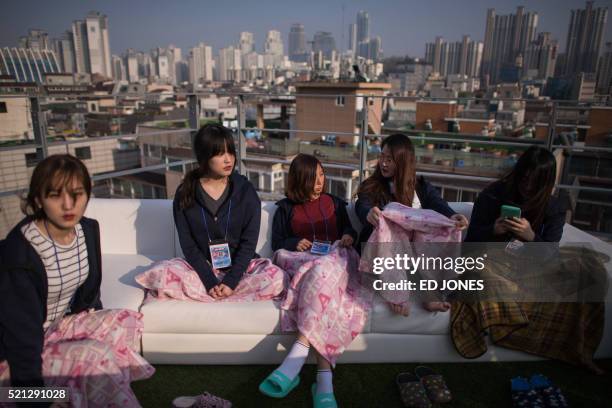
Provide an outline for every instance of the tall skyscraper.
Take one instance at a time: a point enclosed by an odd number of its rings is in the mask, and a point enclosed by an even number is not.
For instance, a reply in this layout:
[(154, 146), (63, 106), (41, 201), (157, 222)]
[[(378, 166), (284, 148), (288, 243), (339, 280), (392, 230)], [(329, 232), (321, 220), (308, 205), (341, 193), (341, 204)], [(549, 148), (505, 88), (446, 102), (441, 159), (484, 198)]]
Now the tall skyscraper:
[(253, 34), (249, 32), (240, 32), (239, 48), (242, 55), (245, 55), (253, 51), (254, 51), (255, 47), (254, 38)]
[(67, 31), (62, 38), (53, 40), (53, 48), (57, 57), (60, 68), (62, 72), (69, 73), (76, 73), (76, 65), (74, 49), (73, 33), (71, 31)]
[(289, 33), (289, 51), (288, 51), (290, 60), (295, 61), (302, 61), (306, 52), (306, 46), (304, 26), (298, 23), (292, 25)]
[(374, 61), (378, 61), (383, 58), (382, 57), (382, 40), (380, 36), (376, 36), (375, 38), (369, 40), (369, 46), (368, 52), (369, 56), (369, 60), (370, 59)]
[(264, 51), (266, 54), (279, 55), (283, 56), (283, 43), (281, 37), (281, 32), (274, 30), (270, 30), (267, 35), (264, 47)]
[(480, 68), (483, 50), (483, 44), (480, 42), (475, 42), (468, 36), (464, 35), (461, 41), (447, 43), (441, 36), (436, 37), (435, 43), (426, 43), (425, 62), (433, 66), (433, 73), (437, 73), (441, 76), (453, 75), (457, 74), (472, 77), (477, 76)]
[(132, 49), (128, 49), (124, 58), (124, 63), (126, 70), (126, 79), (131, 83), (137, 82), (140, 77), (138, 58), (134, 50)]
[(114, 79), (119, 81), (122, 80), (127, 80), (127, 75), (125, 67), (125, 65), (122, 58), (116, 55), (112, 55), (111, 60), (112, 60), (113, 76)]
[(368, 13), (364, 11), (360, 11), (357, 15), (356, 31), (357, 47), (357, 55), (364, 58), (368, 59), (370, 55), (369, 48), (370, 37), (369, 26), (369, 17)]
[(494, 9), (489, 9), (487, 12), (482, 68), (482, 73), (483, 83), (489, 83), (494, 84), (499, 82), (501, 69), (515, 66), (517, 57), (524, 54), (528, 46), (534, 39), (538, 21), (538, 13), (526, 12), (523, 6), (517, 8), (516, 14), (500, 15), (496, 15)]
[(37, 29), (30, 29), (27, 36), (20, 37), (20, 47), (39, 51), (44, 50), (51, 49), (47, 31)]
[(356, 56), (357, 48), (357, 25), (353, 23), (349, 24), (349, 39), (348, 48), (354, 58), (355, 54)]
[(331, 59), (332, 54), (336, 49), (335, 40), (333, 36), (330, 32), (324, 32), (320, 31), (314, 34), (312, 47), (312, 51), (316, 53), (320, 51), (322, 52), (325, 59)]
[(213, 64), (212, 47), (208, 46), (204, 43), (200, 43), (195, 47), (191, 49), (188, 62), (189, 80), (193, 85), (200, 83), (213, 80)]
[(221, 81), (240, 81), (242, 77), (241, 74), (241, 55), (240, 50), (231, 46), (219, 50), (218, 59), (218, 63), (216, 66), (218, 78)]
[(108, 17), (97, 12), (90, 12), (84, 20), (80, 20), (74, 21), (72, 27), (74, 43), (77, 72), (82, 73), (97, 73), (108, 77), (112, 77), (111, 59), (108, 30)]
[(608, 94), (612, 94), (612, 42), (608, 42), (605, 44), (605, 48), (600, 58), (598, 71), (597, 78), (597, 87), (598, 93), (604, 95)]
[(601, 8), (593, 9), (593, 1), (586, 1), (586, 9), (576, 9), (571, 11), (566, 44), (565, 74), (570, 75), (582, 72), (596, 72), (599, 57), (603, 44), (607, 20), (608, 8)]
[(537, 40), (529, 45), (525, 53), (523, 61), (523, 75), (529, 77), (540, 79), (547, 79), (554, 76), (558, 53), (558, 45), (556, 41), (552, 40), (550, 32), (541, 32), (538, 36)]
[(368, 41), (370, 37), (369, 26), (369, 14), (365, 11), (359, 11), (357, 15), (357, 43)]
[(282, 64), (284, 52), (283, 48), (283, 44), (280, 32), (275, 30), (270, 30), (267, 35), (266, 40), (264, 46), (264, 60), (266, 60), (266, 65), (280, 66)]

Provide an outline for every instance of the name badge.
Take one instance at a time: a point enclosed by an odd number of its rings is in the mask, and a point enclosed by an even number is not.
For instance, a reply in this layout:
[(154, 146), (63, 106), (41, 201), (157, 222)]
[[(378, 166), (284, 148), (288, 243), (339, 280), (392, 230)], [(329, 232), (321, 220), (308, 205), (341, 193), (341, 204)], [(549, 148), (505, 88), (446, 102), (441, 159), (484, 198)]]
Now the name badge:
[(210, 253), (212, 266), (215, 269), (222, 269), (231, 266), (231, 256), (228, 242), (223, 242), (217, 243), (211, 243), (209, 246)]
[(324, 241), (314, 240), (312, 244), (310, 252), (313, 254), (320, 255), (328, 255), (331, 250), (331, 243), (328, 241)]

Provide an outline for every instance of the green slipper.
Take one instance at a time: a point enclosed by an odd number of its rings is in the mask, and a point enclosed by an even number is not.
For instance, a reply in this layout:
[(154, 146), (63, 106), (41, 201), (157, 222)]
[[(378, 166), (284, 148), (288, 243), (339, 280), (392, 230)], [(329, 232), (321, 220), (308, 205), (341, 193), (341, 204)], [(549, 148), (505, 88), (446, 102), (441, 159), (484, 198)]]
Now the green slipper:
[(311, 390), (313, 401), (313, 408), (337, 408), (338, 406), (333, 393), (321, 393), (317, 394), (316, 392), (317, 386), (316, 382), (312, 384)]
[(274, 370), (259, 386), (259, 389), (263, 394), (273, 398), (283, 398), (299, 384), (300, 380), (299, 374), (292, 381), (284, 374), (278, 370)]

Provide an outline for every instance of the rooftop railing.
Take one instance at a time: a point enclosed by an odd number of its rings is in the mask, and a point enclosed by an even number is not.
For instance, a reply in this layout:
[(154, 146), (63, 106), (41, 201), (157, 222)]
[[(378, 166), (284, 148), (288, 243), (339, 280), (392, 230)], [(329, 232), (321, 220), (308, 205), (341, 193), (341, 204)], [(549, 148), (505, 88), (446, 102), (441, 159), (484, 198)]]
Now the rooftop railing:
[[(190, 138), (204, 122), (219, 120), (218, 116), (206, 115), (210, 112), (221, 113), (235, 133), (237, 145), (237, 170), (246, 175), (245, 161), (256, 161), (260, 163), (288, 163), (297, 152), (316, 155), (327, 167), (358, 171), (358, 182), (362, 181), (375, 166), (380, 140), (390, 133), (401, 132), (407, 134), (415, 145), (418, 173), (441, 180), (454, 180), (484, 184), (495, 180), (512, 168), (521, 152), (533, 144), (541, 145), (565, 157), (556, 189), (566, 191), (575, 196), (582, 191), (600, 194), (608, 202), (607, 196), (612, 196), (612, 183), (606, 186), (576, 183), (580, 175), (570, 173), (570, 161), (575, 155), (594, 154), (604, 157), (612, 156), (612, 147), (585, 145), (575, 138), (582, 138), (589, 127), (584, 124), (585, 114), (606, 104), (598, 101), (558, 101), (500, 97), (493, 100), (509, 104), (523, 102), (540, 113), (524, 122), (535, 132), (535, 127), (545, 125), (544, 137), (533, 138), (509, 137), (499, 133), (499, 129), (489, 129), (486, 136), (476, 131), (469, 133), (415, 129), (407, 125), (399, 128), (381, 126), (380, 122), (392, 105), (416, 116), (415, 107), (397, 106), (399, 102), (437, 102), (460, 106), (489, 103), (492, 99), (476, 98), (432, 98), (377, 95), (360, 89), (358, 93), (323, 94), (313, 93), (217, 92), (174, 93), (175, 105), (185, 105), (165, 115), (155, 114), (144, 101), (150, 96), (159, 94), (74, 95), (0, 95), (0, 99), (19, 98), (25, 103), (34, 139), (0, 146), (0, 153), (30, 149), (30, 167), (51, 153), (60, 151), (69, 152), (76, 146), (94, 146), (98, 143), (113, 141), (125, 144), (124, 151), (137, 151), (140, 157), (140, 165), (125, 169), (119, 164), (110, 171), (93, 171), (93, 181), (97, 182), (147, 172), (184, 168), (196, 164), (190, 153), (181, 152), (179, 156), (168, 150), (159, 156), (159, 163), (148, 164), (141, 145), (155, 137), (170, 150), (178, 148), (188, 151)], [(355, 110), (354, 121), (321, 112), (321, 121), (313, 118), (307, 129), (299, 129), (286, 111), (293, 110), (297, 98), (336, 99), (338, 109)], [(272, 126), (265, 117), (266, 106), (282, 107)], [(25, 185), (0, 191), (0, 198), (22, 193)]]

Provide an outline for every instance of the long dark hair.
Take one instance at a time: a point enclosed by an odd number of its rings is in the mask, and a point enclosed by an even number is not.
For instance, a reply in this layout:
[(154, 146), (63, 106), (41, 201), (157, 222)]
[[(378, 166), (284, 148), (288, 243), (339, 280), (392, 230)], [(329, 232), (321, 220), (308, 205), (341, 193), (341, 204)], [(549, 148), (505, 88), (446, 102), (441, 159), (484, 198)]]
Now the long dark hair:
[[(395, 201), (408, 206), (412, 206), (416, 185), (416, 160), (414, 147), (407, 135), (398, 133), (386, 137), (382, 142), (381, 149), (388, 145), (396, 167), (396, 171), (394, 177), (395, 197)], [(380, 167), (380, 163), (377, 163), (376, 169), (372, 175), (362, 183), (357, 192), (362, 193), (370, 197), (374, 205), (378, 206), (391, 201), (391, 193), (388, 184), (388, 180), (382, 174)]]
[(317, 167), (320, 166), (323, 168), (319, 160), (314, 156), (306, 154), (298, 154), (292, 161), (289, 169), (287, 186), (285, 194), (293, 202), (301, 204), (309, 201), (313, 192), (316, 180), (317, 172)]
[(75, 179), (82, 183), (88, 199), (90, 198), (92, 188), (90, 175), (85, 165), (77, 158), (68, 154), (56, 154), (48, 157), (38, 163), (33, 172), (30, 182), (29, 190), (22, 205), (22, 210), (24, 214), (32, 216), (33, 219), (42, 219), (47, 217), (44, 211), (37, 201), (47, 197), (51, 191), (66, 188)]
[[(542, 223), (546, 211), (555, 185), (557, 167), (555, 158), (551, 152), (546, 149), (539, 146), (533, 145), (526, 150), (520, 157), (513, 169), (505, 176), (500, 180), (504, 187), (505, 200), (520, 207), (522, 211), (522, 216), (528, 220), (532, 226), (539, 227)], [(532, 188), (528, 197), (524, 197), (521, 193), (520, 189), (521, 185), (526, 183)]]
[(185, 175), (180, 192), (181, 192), (180, 205), (182, 209), (189, 208), (194, 204), (195, 198), (196, 186), (200, 178), (209, 175), (210, 171), (208, 163), (210, 159), (218, 155), (225, 153), (226, 151), (235, 157), (236, 155), (236, 150), (232, 133), (229, 129), (223, 126), (214, 124), (206, 124), (200, 128), (194, 137), (193, 144), (193, 151), (198, 163), (198, 167), (192, 170)]

